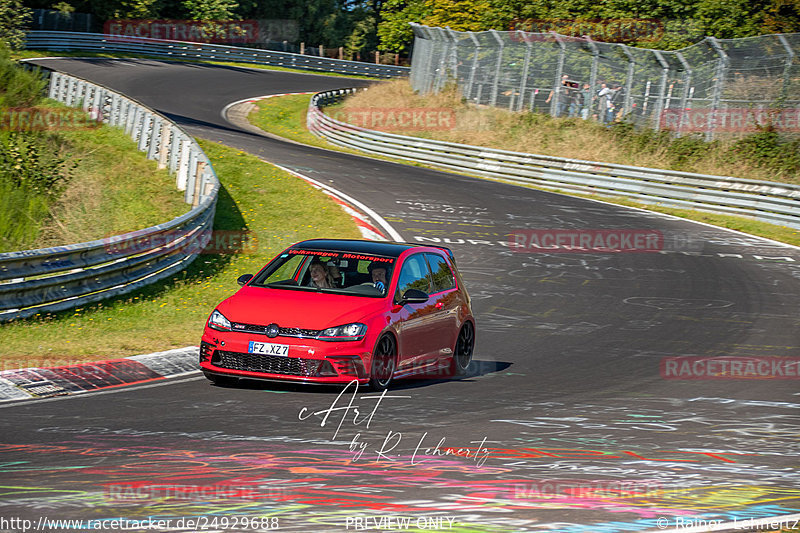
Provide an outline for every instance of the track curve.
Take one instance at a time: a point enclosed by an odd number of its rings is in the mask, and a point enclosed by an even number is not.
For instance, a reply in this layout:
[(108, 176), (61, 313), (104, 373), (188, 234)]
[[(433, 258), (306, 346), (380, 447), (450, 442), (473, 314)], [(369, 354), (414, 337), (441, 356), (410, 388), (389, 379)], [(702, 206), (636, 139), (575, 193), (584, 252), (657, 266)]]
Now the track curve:
[[(101, 83), (137, 99), (170, 117), (196, 136), (224, 142), (331, 185), (375, 209), (409, 241), (444, 242), (453, 248), (475, 303), (478, 342), (473, 376), (455, 381), (414, 381), (397, 386), (380, 404), (369, 426), (339, 412), (323, 425), (322, 414), (300, 421), (300, 410), (323, 411), (337, 401), (337, 391), (254, 384), (236, 390), (214, 387), (201, 380), (3, 408), (3, 476), (9, 489), (0, 502), (2, 516), (66, 518), (274, 516), (284, 531), (386, 530), (392, 520), (410, 517), (419, 530), (438, 524), (462, 531), (631, 531), (655, 529), (665, 517), (670, 528), (706, 520), (740, 520), (800, 512), (800, 474), (795, 467), (800, 450), (800, 399), (796, 379), (734, 380), (674, 380), (661, 377), (662, 358), (678, 356), (800, 358), (800, 250), (777, 243), (634, 209), (297, 145), (243, 131), (222, 119), (219, 111), (233, 101), (264, 94), (323, 90), (358, 85), (365, 81), (250, 69), (140, 60), (39, 60), (42, 64)], [(504, 244), (515, 229), (653, 229), (665, 234), (664, 253), (580, 254), (513, 253)], [(365, 411), (376, 403), (358, 393), (353, 401)], [(445, 447), (470, 449), (459, 456), (442, 455)], [(336, 405), (347, 405), (352, 389)]]

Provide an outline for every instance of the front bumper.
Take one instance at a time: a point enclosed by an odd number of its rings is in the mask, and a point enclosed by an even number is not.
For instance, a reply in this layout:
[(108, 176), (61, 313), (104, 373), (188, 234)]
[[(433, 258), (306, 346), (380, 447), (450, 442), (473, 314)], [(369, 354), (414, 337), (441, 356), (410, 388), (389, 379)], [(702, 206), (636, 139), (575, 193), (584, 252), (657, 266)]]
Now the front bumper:
[[(218, 332), (207, 328), (201, 343), (200, 356), (200, 366), (203, 371), (219, 375), (264, 380), (327, 384), (346, 384), (356, 380), (361, 384), (369, 381), (366, 369), (370, 361), (371, 350), (366, 347), (366, 339), (359, 341), (331, 342), (308, 339), (283, 337), (269, 338), (236, 332)], [(288, 356), (267, 355), (248, 353), (249, 341), (277, 343), (289, 346)]]

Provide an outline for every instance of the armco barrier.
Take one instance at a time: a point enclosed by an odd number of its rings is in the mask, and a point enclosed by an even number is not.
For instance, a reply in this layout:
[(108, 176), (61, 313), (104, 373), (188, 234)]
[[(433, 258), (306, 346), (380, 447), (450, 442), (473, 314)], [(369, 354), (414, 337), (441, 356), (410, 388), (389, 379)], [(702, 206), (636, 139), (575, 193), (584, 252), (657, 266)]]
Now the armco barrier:
[(170, 275), (188, 266), (210, 239), (219, 185), (216, 175), (207, 157), (193, 139), (176, 125), (157, 113), (127, 97), (85, 80), (58, 72), (50, 72), (49, 97), (71, 106), (80, 107), (107, 124), (121, 128), (137, 142), (139, 150), (175, 174), (177, 188), (185, 193), (185, 201), (192, 206), (190, 211), (168, 222), (145, 229), (94, 241), (50, 248), (6, 253), (0, 253), (0, 321), (67, 309), (126, 293)]
[(410, 69), (406, 67), (358, 62), (291, 53), (251, 48), (189, 42), (163, 40), (135, 37), (126, 37), (92, 33), (49, 31), (32, 31), (27, 34), (26, 47), (30, 49), (50, 50), (54, 51), (79, 50), (108, 53), (127, 53), (181, 60), (197, 59), (209, 61), (250, 63), (322, 72), (327, 72), (383, 78), (408, 76)]
[(751, 217), (774, 224), (800, 228), (800, 186), (773, 182), (655, 169), (515, 152), (379, 132), (338, 121), (324, 114), (320, 106), (328, 105), (352, 93), (356, 89), (345, 89), (318, 93), (312, 97), (306, 122), (310, 131), (334, 144), (371, 153), (384, 155), (466, 173), (553, 189), (559, 189), (606, 196), (622, 196), (645, 203), (657, 204)]

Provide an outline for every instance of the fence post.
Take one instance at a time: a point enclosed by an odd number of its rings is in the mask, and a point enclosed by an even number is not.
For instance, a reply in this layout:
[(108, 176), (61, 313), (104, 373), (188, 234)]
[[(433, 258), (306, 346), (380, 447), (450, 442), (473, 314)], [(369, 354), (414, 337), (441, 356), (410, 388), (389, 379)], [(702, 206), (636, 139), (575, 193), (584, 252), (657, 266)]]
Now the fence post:
[(522, 77), (519, 92), (519, 98), (516, 111), (520, 111), (523, 109), (525, 94), (527, 87), (527, 80), (529, 72), (530, 61), (532, 53), (532, 47), (533, 45), (530, 39), (525, 39), (526, 32), (520, 30), (515, 31), (519, 37), (524, 40), (526, 46), (526, 50), (523, 64)]
[(167, 167), (168, 158), (170, 154), (171, 138), (171, 129), (168, 121), (163, 121), (161, 130), (158, 154), (158, 168), (163, 169)]
[(58, 100), (59, 86), (62, 76), (59, 72), (53, 72), (50, 77), (50, 83), (49, 88), (48, 97), (55, 100)]
[(445, 86), (447, 79), (447, 66), (449, 51), (449, 40), (444, 28), (434, 28), (438, 30), (438, 42), (441, 42), (444, 48), (439, 63), (438, 74), (436, 77), (433, 89), (434, 92), (438, 92)]
[[(474, 45), (473, 60), (468, 83), (466, 97), (468, 100), (472, 98), (472, 90), (474, 86), (475, 77), (477, 69), (479, 59), (480, 49), (480, 43), (475, 35), (473, 31), (469, 31), (468, 34)], [(477, 105), (481, 102), (476, 101)]]
[(628, 47), (624, 45), (620, 45), (622, 48), (628, 59), (626, 78), (626, 85), (624, 105), (624, 114), (632, 113), (633, 109), (632, 104), (633, 94), (632, 96), (635, 70), (636, 63), (632, 53), (628, 49)]
[[(785, 100), (788, 95), (790, 84), (790, 75), (794, 60), (796, 54), (784, 36), (780, 34), (777, 36), (787, 53), (787, 58), (785, 62), (783, 76), (783, 83), (781, 93), (781, 100)], [(781, 107), (784, 102), (780, 102)]]
[(138, 139), (137, 138), (139, 151), (145, 151), (148, 146), (149, 137), (154, 119), (152, 115), (148, 112), (144, 112), (140, 127), (137, 123)]
[[(722, 48), (716, 38), (712, 37), (706, 37), (706, 40), (711, 43), (712, 48), (716, 51), (719, 56), (715, 72), (716, 84), (715, 82), (712, 97), (711, 115), (708, 120), (712, 124), (717, 124), (717, 113), (720, 106), (722, 94), (724, 86), (724, 80), (726, 75), (729, 59), (727, 54)], [(715, 132), (710, 128), (706, 131), (705, 138), (708, 141), (713, 140)]]
[(448, 27), (447, 29), (447, 33), (453, 43), (452, 48), (450, 52), (450, 56), (449, 61), (450, 65), (449, 67), (454, 76), (457, 84), (459, 80), (458, 63), (459, 63), (458, 42), (459, 44), (457, 33), (453, 30)]
[(179, 191), (185, 191), (187, 188), (187, 184), (189, 177), (190, 156), (189, 151), (191, 143), (189, 139), (183, 138), (180, 143), (180, 152), (178, 166), (178, 170), (176, 178), (176, 186)]
[[(675, 52), (676, 56), (683, 66), (684, 72), (683, 81), (684, 85), (681, 97), (680, 110), (679, 116), (681, 120), (687, 112), (690, 87), (691, 83), (693, 70), (681, 52)], [(681, 135), (680, 126), (675, 133), (679, 136)]]
[(665, 108), (665, 97), (666, 87), (670, 67), (668, 62), (664, 58), (661, 52), (657, 50), (652, 50), (653, 53), (662, 67), (662, 73), (655, 113), (655, 120), (653, 123), (653, 129), (658, 130), (660, 129), (662, 115)]
[(158, 152), (161, 143), (159, 138), (162, 130), (161, 124), (162, 120), (159, 116), (154, 116), (151, 123), (148, 149), (147, 154), (147, 158), (150, 160), (154, 160), (158, 158)]
[(566, 47), (560, 37), (560, 35), (553, 31), (551, 33), (560, 48), (559, 55), (553, 89), (552, 89), (554, 97), (550, 103), (550, 115), (554, 117), (558, 117), (558, 104), (560, 100), (561, 93), (560, 89), (565, 59)]
[(599, 48), (588, 35), (584, 37), (592, 51), (592, 63), (590, 73), (590, 84), (592, 92), (594, 92), (594, 87), (596, 83), (597, 78), (597, 74), (599, 62), (599, 54), (600, 56)]
[(499, 45), (500, 49), (499, 49), (494, 78), (490, 103), (493, 107), (496, 105), (498, 93), (500, 73), (501, 71), (505, 43), (500, 37), (498, 32), (492, 29), (490, 31), (495, 38)]

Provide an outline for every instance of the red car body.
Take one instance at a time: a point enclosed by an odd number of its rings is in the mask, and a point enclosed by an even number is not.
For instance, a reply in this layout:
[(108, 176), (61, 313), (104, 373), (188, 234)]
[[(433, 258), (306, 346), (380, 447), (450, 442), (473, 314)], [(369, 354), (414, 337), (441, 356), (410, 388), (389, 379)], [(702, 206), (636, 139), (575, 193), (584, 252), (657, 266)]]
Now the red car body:
[[(201, 342), (200, 367), (208, 379), (219, 384), (229, 384), (238, 378), (247, 378), (323, 384), (346, 384), (355, 380), (379, 390), (385, 389), (393, 379), (424, 375), (457, 375), (465, 373), (472, 357), (475, 327), (469, 296), (458, 272), (452, 252), (448, 248), (408, 244), (352, 240), (312, 240), (298, 243), (286, 249), (254, 276), (240, 277), (241, 289), (218, 305), (207, 321)], [(311, 266), (315, 263), (325, 265), (326, 272), (339, 274), (331, 287), (318, 288), (312, 283)], [(374, 268), (388, 270), (385, 284), (372, 282)]]

